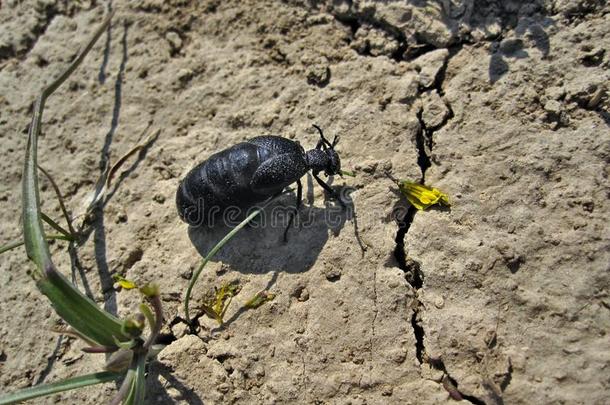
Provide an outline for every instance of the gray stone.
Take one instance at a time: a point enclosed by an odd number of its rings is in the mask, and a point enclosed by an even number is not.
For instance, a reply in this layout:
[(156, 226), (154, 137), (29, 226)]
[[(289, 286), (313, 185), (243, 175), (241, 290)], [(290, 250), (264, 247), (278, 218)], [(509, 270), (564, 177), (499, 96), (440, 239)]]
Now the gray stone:
[(166, 38), (173, 52), (179, 52), (182, 47), (182, 40), (178, 34), (179, 33), (173, 32), (175, 31), (171, 31), (166, 34)]
[(366, 25), (362, 25), (355, 34), (355, 39), (350, 46), (360, 53), (368, 52), (373, 56), (383, 55), (390, 57), (398, 50), (399, 46), (398, 41), (387, 33), (379, 29)]
[(545, 111), (550, 112), (548, 113), (559, 115), (562, 110), (562, 106), (560, 102), (555, 100), (549, 100), (544, 106)]
[(403, 103), (410, 103), (417, 98), (419, 91), (419, 79), (417, 75), (411, 72), (407, 72), (397, 79), (391, 79), (388, 83), (388, 90), (391, 95), (393, 100)]
[(446, 65), (447, 59), (449, 55), (449, 51), (446, 49), (439, 49), (424, 54), (416, 59), (412, 62), (415, 67), (419, 69), (419, 82), (423, 88), (428, 88), (433, 86), (439, 73)]
[(447, 106), (436, 90), (432, 90), (423, 94), (422, 102), (423, 106), (422, 113), (422, 118), (427, 129), (436, 129), (444, 123), (449, 116), (450, 112)]

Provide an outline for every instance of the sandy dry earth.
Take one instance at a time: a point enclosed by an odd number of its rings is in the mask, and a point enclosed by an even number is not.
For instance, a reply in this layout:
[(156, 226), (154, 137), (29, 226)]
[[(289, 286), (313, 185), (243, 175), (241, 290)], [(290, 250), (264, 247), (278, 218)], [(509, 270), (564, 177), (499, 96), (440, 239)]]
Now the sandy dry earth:
[[(124, 167), (72, 263), (64, 243), (52, 244), (56, 264), (100, 304), (124, 317), (137, 309), (138, 295), (113, 290), (112, 274), (118, 273), (139, 282), (158, 281), (167, 315), (166, 347), (150, 370), (150, 403), (220, 403), (437, 404), (462, 399), (476, 404), (527, 403), (604, 404), (610, 399), (609, 195), (610, 121), (610, 8), (601, 1), (494, 1), (490, 0), (400, 1), (145, 1), (113, 2), (114, 22), (79, 69), (46, 105), (39, 163), (53, 174), (75, 216), (80, 212), (107, 160), (115, 161), (144, 136), (160, 130), (153, 144)], [(182, 296), (191, 273), (215, 236), (189, 229), (177, 216), (173, 199), (179, 181), (193, 166), (220, 149), (260, 134), (282, 134), (311, 149), (318, 140), (311, 124), (319, 124), (330, 138), (338, 134), (343, 167), (356, 172), (356, 177), (334, 178), (333, 187), (348, 189), (354, 203), (344, 212), (306, 177), (301, 227), (283, 244), (280, 229), (249, 227), (209, 266), (195, 290), (195, 307), (213, 287), (233, 280), (241, 285), (221, 329), (203, 316), (196, 334), (189, 334), (181, 318)], [(41, 88), (62, 70), (106, 13), (107, 3), (32, 1), (5, 1), (0, 8), (0, 230), (2, 243), (19, 238), (22, 162), (31, 105)], [(80, 342), (48, 332), (58, 322), (45, 298), (33, 286), (23, 248), (3, 255), (0, 262), (0, 378), (2, 392), (103, 368), (104, 356), (82, 355)], [(384, 174), (388, 171), (397, 177), (425, 181), (448, 192), (453, 207), (414, 213)], [(113, 397), (113, 384), (46, 398), (38, 403), (103, 403)], [(240, 309), (250, 296), (267, 287), (277, 298), (255, 310)], [(61, 215), (51, 188), (43, 179), (44, 210), (58, 220)], [(276, 207), (292, 205), (293, 193), (278, 200)]]

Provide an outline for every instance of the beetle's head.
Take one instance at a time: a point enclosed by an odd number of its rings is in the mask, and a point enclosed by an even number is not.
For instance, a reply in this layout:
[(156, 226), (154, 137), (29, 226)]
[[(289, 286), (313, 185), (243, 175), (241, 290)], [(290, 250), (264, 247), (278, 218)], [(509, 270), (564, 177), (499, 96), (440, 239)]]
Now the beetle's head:
[(339, 140), (339, 136), (336, 136), (331, 144), (324, 136), (321, 128), (316, 125), (312, 125), (317, 129), (320, 134), (320, 138), (321, 138), (316, 147), (317, 150), (321, 150), (325, 155), (324, 164), (320, 169), (324, 171), (327, 176), (341, 174), (341, 164), (340, 159), (338, 154), (334, 149)]
[[(337, 152), (333, 148), (329, 148), (324, 151), (328, 157), (328, 163), (324, 173), (328, 176), (334, 175), (341, 174), (341, 164), (339, 156)], [(336, 141), (339, 138), (335, 138)], [(333, 140), (333, 146), (335, 143)]]

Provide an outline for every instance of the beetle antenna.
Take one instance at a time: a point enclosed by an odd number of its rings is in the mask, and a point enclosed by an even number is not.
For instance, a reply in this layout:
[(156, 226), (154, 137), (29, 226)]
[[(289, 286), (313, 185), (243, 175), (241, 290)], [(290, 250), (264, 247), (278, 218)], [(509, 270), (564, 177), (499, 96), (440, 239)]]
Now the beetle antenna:
[(331, 148), (334, 148), (337, 144), (339, 140), (339, 136), (335, 136), (331, 146)]
[(324, 137), (323, 132), (321, 128), (315, 124), (313, 124), (313, 127), (317, 129), (320, 134), (321, 139), (323, 142), (323, 146), (325, 150), (326, 148), (327, 147), (333, 148), (332, 147), (334, 146)]

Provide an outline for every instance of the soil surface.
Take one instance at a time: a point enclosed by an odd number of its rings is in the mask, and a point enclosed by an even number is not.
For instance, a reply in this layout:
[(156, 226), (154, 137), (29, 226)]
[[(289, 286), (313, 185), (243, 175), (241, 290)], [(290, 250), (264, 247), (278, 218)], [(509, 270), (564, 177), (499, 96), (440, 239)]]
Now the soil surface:
[[(149, 135), (158, 133), (151, 143), (122, 166), (104, 200), (93, 213), (81, 242), (69, 252), (65, 241), (50, 244), (56, 265), (100, 305), (121, 317), (136, 313), (140, 297), (113, 285), (112, 274), (160, 285), (166, 318), (163, 351), (149, 369), (149, 403), (200, 403), (435, 404), (460, 400), (476, 404), (605, 404), (610, 399), (610, 189), (608, 181), (610, 154), (610, 9), (603, 0), (217, 1), (160, 0), (110, 1), (8, 0), (0, 8), (0, 244), (20, 238), (21, 171), (32, 104), (42, 88), (64, 69), (111, 8), (116, 12), (112, 24), (77, 71), (47, 102), (39, 148), (40, 163), (55, 179), (77, 224), (102, 171)], [(183, 297), (190, 275), (221, 232), (190, 229), (177, 216), (174, 193), (186, 172), (214, 153), (249, 138), (266, 134), (283, 135), (311, 150), (320, 138), (311, 124), (318, 124), (331, 140), (336, 134), (343, 168), (355, 172), (355, 177), (333, 177), (331, 186), (348, 201), (346, 210), (306, 175), (298, 228), (291, 229), (284, 244), (281, 228), (265, 222), (245, 228), (204, 271), (194, 291), (193, 313), (198, 314), (199, 326), (191, 332), (184, 322)], [(50, 332), (59, 320), (28, 274), (32, 266), (21, 247), (1, 255), (0, 268), (0, 391), (4, 392), (103, 369), (104, 356), (83, 354), (83, 342)], [(385, 174), (438, 187), (450, 196), (451, 207), (415, 211)], [(241, 289), (228, 310), (223, 328), (202, 314), (201, 303), (224, 282), (239, 283)], [(41, 399), (33, 403), (105, 403), (115, 395), (116, 385), (105, 384)], [(61, 212), (50, 183), (41, 176), (43, 211), (63, 225)], [(274, 300), (250, 311), (244, 308), (249, 298), (262, 289), (275, 294)], [(265, 215), (295, 203), (294, 188), (266, 209)]]

